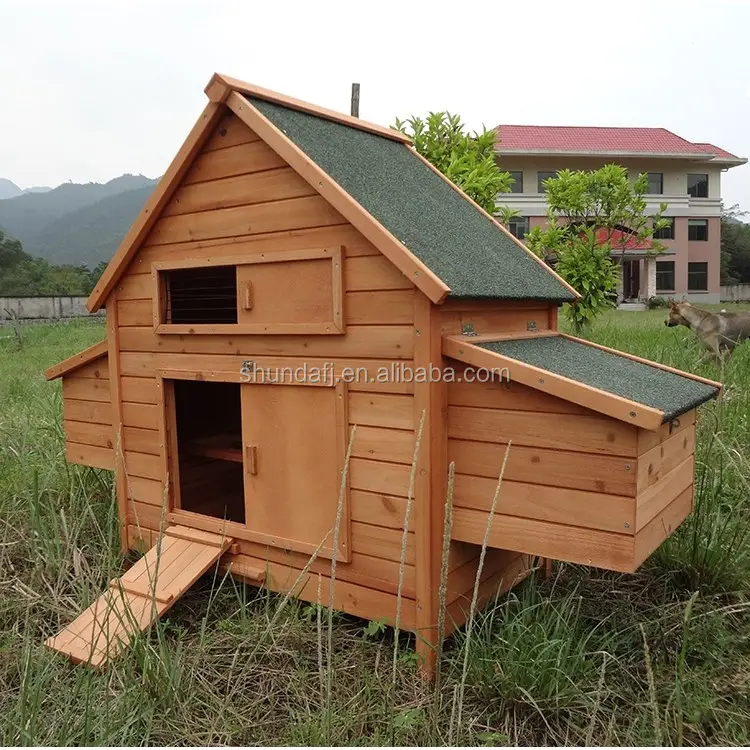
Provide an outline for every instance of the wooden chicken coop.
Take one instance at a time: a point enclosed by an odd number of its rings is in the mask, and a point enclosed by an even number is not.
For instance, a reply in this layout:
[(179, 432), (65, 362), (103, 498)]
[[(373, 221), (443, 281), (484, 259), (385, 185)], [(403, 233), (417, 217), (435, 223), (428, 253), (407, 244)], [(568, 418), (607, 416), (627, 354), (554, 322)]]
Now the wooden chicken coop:
[[(209, 102), (87, 301), (91, 312), (106, 306), (106, 340), (48, 370), (48, 379), (62, 377), (67, 459), (74, 463), (114, 470), (123, 547), (151, 550), (47, 645), (78, 660), (100, 666), (126, 644), (134, 629), (144, 629), (213, 564), (256, 586), (287, 592), (315, 554), (315, 560), (294, 591), (302, 599), (328, 601), (331, 558), (337, 556), (334, 607), (356, 616), (393, 622), (396, 610), (402, 537), (417, 430), (423, 418), (402, 589), (401, 628), (414, 632), (428, 671), (433, 663), (448, 465), (455, 461), (455, 487), (447, 598), (448, 632), (464, 624), (497, 479), (507, 443), (512, 442), (479, 591), (482, 604), (522, 579), (536, 556), (632, 572), (692, 511), (696, 406), (716, 395), (720, 384), (561, 334), (557, 329), (557, 307), (578, 297), (575, 291), (418, 154), (404, 134), (215, 74), (206, 89)], [(408, 378), (408, 373), (437, 367), (458, 377)], [(354, 424), (347, 484), (340, 494), (342, 472)], [(505, 378), (478, 379), (481, 370), (505, 372)], [(332, 533), (341, 501), (338, 549)]]

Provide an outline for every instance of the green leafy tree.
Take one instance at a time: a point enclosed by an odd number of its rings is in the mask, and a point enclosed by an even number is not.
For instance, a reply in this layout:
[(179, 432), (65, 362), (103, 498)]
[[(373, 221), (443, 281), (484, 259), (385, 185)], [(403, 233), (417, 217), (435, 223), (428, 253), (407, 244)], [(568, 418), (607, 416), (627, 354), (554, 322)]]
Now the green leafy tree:
[(490, 214), (494, 214), (496, 210), (496, 196), (500, 193), (509, 192), (512, 181), (510, 174), (502, 170), (497, 163), (495, 152), (496, 132), (484, 128), (481, 133), (468, 134), (459, 116), (444, 112), (433, 112), (425, 119), (414, 117), (403, 120), (396, 119), (395, 128), (411, 137), (415, 149)]
[(659, 254), (665, 247), (654, 236), (655, 232), (667, 226), (669, 221), (662, 217), (667, 205), (662, 203), (656, 215), (649, 216), (646, 210), (647, 175), (641, 175), (632, 184), (625, 168), (614, 163), (593, 171), (561, 171), (545, 182), (548, 211), (548, 225), (546, 229), (535, 227), (526, 237), (527, 246), (548, 262), (555, 263), (557, 272), (582, 295), (577, 303), (565, 306), (564, 313), (577, 334), (584, 332), (603, 311), (614, 304), (619, 278), (619, 270), (615, 259), (622, 260), (630, 246), (648, 246), (651, 254)]
[(94, 274), (102, 272), (98, 266), (93, 273), (85, 266), (63, 265), (59, 266), (53, 265), (40, 258), (33, 258), (24, 251), (20, 242), (6, 236), (0, 230), (0, 296), (31, 296), (64, 295), (84, 296), (89, 294), (99, 277)]
[(736, 204), (728, 208), (722, 210), (721, 229), (721, 284), (729, 284), (746, 283), (750, 282), (750, 224), (745, 223), (739, 218), (744, 216), (749, 212), (741, 211)]

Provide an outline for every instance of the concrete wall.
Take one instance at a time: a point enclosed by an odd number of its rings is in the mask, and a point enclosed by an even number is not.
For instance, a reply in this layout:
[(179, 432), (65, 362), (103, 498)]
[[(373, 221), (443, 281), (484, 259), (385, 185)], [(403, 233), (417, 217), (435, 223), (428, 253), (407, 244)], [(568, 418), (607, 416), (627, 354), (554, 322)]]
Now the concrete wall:
[(750, 283), (745, 283), (743, 284), (729, 285), (720, 287), (720, 295), (721, 301), (750, 301)]
[[(90, 316), (85, 305), (87, 297), (78, 297), (52, 296), (48, 297), (0, 297), (0, 323), (17, 318), (21, 320), (55, 320)], [(94, 315), (99, 318), (105, 314), (103, 309)]]

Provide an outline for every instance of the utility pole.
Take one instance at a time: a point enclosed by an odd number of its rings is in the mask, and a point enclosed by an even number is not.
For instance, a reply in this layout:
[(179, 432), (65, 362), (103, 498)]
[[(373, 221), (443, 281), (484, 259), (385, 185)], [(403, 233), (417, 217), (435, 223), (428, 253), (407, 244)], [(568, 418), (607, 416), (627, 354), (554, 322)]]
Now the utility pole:
[(359, 117), (360, 86), (360, 83), (352, 83), (351, 96), (351, 116), (355, 117)]

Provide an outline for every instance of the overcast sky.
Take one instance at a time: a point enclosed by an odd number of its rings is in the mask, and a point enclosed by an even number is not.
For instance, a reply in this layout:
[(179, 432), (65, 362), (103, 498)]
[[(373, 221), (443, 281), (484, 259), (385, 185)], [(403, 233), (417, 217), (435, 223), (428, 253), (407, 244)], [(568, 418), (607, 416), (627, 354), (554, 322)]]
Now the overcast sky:
[[(460, 114), (472, 128), (502, 123), (533, 124), (661, 126), (693, 141), (708, 141), (741, 156), (750, 156), (750, 2), (742, 1), (601, 0), (595, 2), (519, 0), (496, 2), (330, 2), (323, 0), (260, 2), (172, 2), (165, 0), (115, 2), (45, 2), (0, 0), (1, 131), (0, 175), (24, 186), (107, 180), (126, 172), (158, 176), (164, 171), (206, 101), (202, 90), (214, 70), (335, 109), (348, 112), (351, 81), (361, 82), (361, 117), (388, 125), (396, 117), (447, 109)], [(723, 200), (750, 210), (750, 165), (731, 169), (724, 177)]]

